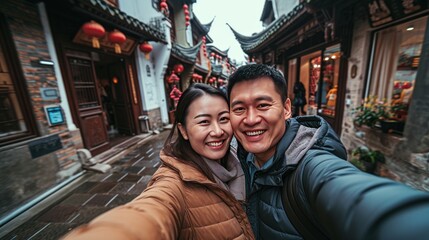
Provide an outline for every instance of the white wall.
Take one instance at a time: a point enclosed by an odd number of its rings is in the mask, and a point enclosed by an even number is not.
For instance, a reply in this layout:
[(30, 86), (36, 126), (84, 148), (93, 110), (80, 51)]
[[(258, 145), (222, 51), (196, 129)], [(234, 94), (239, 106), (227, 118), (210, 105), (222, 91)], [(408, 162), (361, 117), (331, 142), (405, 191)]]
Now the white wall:
[[(147, 111), (160, 108), (161, 112), (161, 121), (165, 124), (169, 123), (168, 112), (165, 96), (164, 77), (170, 55), (171, 48), (170, 35), (170, 25), (167, 21), (163, 20), (165, 33), (168, 44), (153, 42), (149, 42), (153, 46), (153, 50), (150, 54), (150, 59), (148, 60), (143, 53), (136, 49), (136, 59), (137, 73), (140, 84), (140, 88), (142, 95), (142, 101), (143, 109)], [(164, 19), (164, 15), (152, 7), (152, 0), (120, 0), (119, 5), (121, 10), (147, 24), (155, 18)], [(146, 69), (147, 65), (150, 69), (150, 76), (148, 76)]]

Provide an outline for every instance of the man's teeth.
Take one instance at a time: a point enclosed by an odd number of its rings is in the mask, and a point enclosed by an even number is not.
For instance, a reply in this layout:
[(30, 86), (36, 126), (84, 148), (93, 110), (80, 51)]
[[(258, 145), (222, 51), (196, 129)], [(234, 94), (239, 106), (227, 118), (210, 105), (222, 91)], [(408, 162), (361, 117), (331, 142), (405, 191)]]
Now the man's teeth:
[(262, 134), (264, 131), (260, 130), (262, 131), (260, 131), (246, 132), (246, 135), (250, 136), (254, 136)]
[(207, 143), (207, 145), (215, 147), (219, 146), (224, 142), (221, 141), (219, 142), (211, 142)]

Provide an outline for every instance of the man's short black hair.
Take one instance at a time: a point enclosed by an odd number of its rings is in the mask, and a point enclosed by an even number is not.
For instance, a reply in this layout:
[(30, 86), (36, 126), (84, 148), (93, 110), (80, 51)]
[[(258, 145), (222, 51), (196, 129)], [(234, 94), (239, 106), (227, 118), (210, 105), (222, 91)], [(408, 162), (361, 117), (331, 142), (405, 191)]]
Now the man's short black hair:
[(235, 84), (244, 81), (249, 81), (256, 80), (262, 77), (266, 77), (271, 78), (275, 86), (276, 90), (280, 95), (283, 103), (287, 98), (287, 82), (285, 78), (281, 72), (273, 67), (263, 64), (250, 64), (239, 67), (233, 74), (231, 74), (228, 80), (228, 86), (227, 93), (228, 99), (230, 99), (231, 91)]

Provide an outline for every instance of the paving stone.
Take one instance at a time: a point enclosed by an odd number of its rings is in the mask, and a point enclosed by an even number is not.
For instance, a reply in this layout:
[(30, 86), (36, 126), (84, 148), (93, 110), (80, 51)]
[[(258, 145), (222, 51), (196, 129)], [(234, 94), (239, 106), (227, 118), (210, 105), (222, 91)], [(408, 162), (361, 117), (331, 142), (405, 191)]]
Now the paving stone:
[(142, 177), (142, 176), (135, 174), (127, 174), (125, 177), (120, 180), (120, 182), (131, 182), (135, 183), (139, 182)]
[(91, 189), (95, 187), (99, 182), (86, 182), (84, 183), (72, 191), (75, 193), (86, 193)]
[(118, 206), (123, 205), (131, 201), (136, 198), (140, 194), (120, 194), (110, 202), (107, 206), (110, 207), (114, 207)]
[(108, 192), (111, 194), (129, 193), (127, 192), (132, 188), (135, 183), (129, 182), (120, 182), (113, 188)]
[(105, 207), (112, 199), (116, 197), (117, 194), (95, 194), (92, 198), (87, 201), (84, 206), (86, 207), (89, 206)]
[(116, 186), (117, 183), (115, 182), (101, 182), (96, 185), (91, 189), (87, 192), (92, 193), (108, 193), (112, 188)]
[(79, 207), (78, 206), (66, 205), (56, 205), (40, 216), (37, 220), (41, 222), (57, 222), (55, 223), (63, 222), (67, 222), (72, 218), (73, 218), (77, 211)]
[(71, 223), (79, 225), (84, 224), (89, 222), (96, 217), (109, 210), (113, 208), (114, 207), (82, 207), (78, 212), (76, 217), (70, 222), (68, 223)]
[(90, 198), (95, 194), (83, 193), (77, 193), (73, 194), (61, 202), (60, 205), (66, 205), (81, 206), (86, 202), (87, 202), (89, 198)]
[(110, 175), (110, 176), (103, 180), (105, 181), (102, 182), (117, 182), (121, 179), (127, 175), (127, 173), (122, 172), (120, 173), (114, 173)]

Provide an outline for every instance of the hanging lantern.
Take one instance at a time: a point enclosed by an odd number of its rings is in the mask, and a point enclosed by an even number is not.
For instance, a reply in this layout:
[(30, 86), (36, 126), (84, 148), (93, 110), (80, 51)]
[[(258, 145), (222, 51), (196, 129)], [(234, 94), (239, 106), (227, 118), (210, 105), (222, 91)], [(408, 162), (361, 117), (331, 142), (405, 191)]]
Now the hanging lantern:
[(139, 46), (140, 51), (142, 51), (145, 55), (146, 59), (149, 59), (150, 55), (150, 53), (153, 49), (152, 45), (145, 41), (146, 42), (141, 43)]
[(174, 71), (178, 73), (179, 75), (182, 71), (183, 73), (184, 68), (185, 67), (181, 64), (178, 64), (174, 65)]
[(163, 0), (160, 4), (161, 11), (163, 9), (167, 9), (168, 8), (168, 4), (164, 1)]
[(100, 24), (92, 20), (92, 21), (86, 23), (82, 26), (82, 30), (87, 36), (91, 37), (92, 42), (92, 46), (95, 48), (100, 48), (100, 44), (98, 39), (104, 36), (105, 35), (105, 31), (104, 27)]
[(184, 4), (183, 7), (184, 10), (188, 10), (188, 5), (186, 4)]
[(126, 40), (126, 36), (121, 32), (115, 29), (115, 30), (110, 33), (108, 37), (110, 42), (114, 43), (114, 45), (115, 53), (120, 54), (121, 52), (121, 48), (119, 44), (121, 44), (125, 42)]
[(188, 15), (186, 16), (185, 17), (185, 21), (188, 22), (189, 22), (190, 18)]

